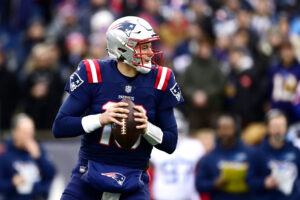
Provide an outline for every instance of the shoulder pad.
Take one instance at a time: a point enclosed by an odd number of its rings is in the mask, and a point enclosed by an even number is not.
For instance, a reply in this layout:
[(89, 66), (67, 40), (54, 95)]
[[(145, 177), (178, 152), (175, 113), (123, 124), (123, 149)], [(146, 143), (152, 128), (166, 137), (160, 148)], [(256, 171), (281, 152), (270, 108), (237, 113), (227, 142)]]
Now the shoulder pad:
[(91, 83), (98, 83), (102, 82), (102, 79), (100, 67), (98, 60), (94, 59), (86, 59), (88, 60), (83, 60), (83, 62), (85, 66), (87, 72), (88, 82)]
[(167, 87), (172, 71), (170, 68), (164, 67), (159, 67), (158, 70), (155, 83), (155, 89), (161, 90), (164, 91), (168, 88)]

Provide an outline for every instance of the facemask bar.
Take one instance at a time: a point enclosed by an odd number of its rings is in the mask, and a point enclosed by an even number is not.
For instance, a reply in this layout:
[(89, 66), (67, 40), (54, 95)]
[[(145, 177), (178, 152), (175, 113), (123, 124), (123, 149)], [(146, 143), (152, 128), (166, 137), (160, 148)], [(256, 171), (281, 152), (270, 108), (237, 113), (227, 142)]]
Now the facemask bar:
[[(155, 50), (156, 46), (156, 41), (160, 39), (157, 35), (156, 37), (148, 38), (149, 39), (139, 40), (131, 39), (127, 42), (130, 43), (136, 43), (138, 47), (138, 51), (132, 46), (128, 44), (127, 45), (133, 49), (134, 53), (134, 55), (132, 59), (132, 63), (137, 66), (139, 66), (152, 69), (159, 68), (157, 67), (161, 66), (163, 56), (163, 52), (161, 51)], [(152, 43), (152, 52), (150, 53), (141, 53), (142, 51), (141, 45), (150, 42)], [(151, 55), (151, 61), (150, 66), (148, 63), (144, 63), (143, 56), (144, 55)]]

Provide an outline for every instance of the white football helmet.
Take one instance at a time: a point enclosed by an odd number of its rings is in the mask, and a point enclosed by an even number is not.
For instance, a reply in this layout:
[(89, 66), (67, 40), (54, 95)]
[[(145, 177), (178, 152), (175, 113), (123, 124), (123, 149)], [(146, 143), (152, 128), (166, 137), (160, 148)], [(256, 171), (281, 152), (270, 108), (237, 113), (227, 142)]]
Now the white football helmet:
[[(148, 22), (141, 18), (132, 16), (128, 16), (119, 19), (113, 22), (109, 27), (106, 33), (107, 44), (107, 48), (109, 56), (113, 59), (119, 60), (133, 67), (138, 71), (142, 73), (148, 73), (151, 69), (156, 68), (161, 64), (163, 53), (162, 51), (155, 51), (155, 41), (160, 39), (158, 35), (154, 32), (152, 27)], [(141, 44), (147, 43), (152, 42), (152, 53), (141, 53)], [(146, 54), (152, 56), (151, 62), (147, 63), (144, 63), (142, 56)], [(135, 46), (139, 45), (139, 52), (135, 50)]]

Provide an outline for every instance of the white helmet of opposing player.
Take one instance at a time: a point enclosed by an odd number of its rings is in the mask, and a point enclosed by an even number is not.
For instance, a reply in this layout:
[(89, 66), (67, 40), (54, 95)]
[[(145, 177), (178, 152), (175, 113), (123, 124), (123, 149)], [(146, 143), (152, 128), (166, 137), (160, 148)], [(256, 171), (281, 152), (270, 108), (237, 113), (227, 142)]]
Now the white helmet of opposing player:
[[(113, 59), (119, 60), (133, 67), (138, 71), (142, 73), (148, 73), (151, 69), (156, 68), (159, 66), (162, 60), (163, 51), (155, 51), (155, 42), (160, 39), (158, 35), (154, 32), (152, 27), (148, 22), (141, 18), (132, 16), (128, 16), (119, 19), (113, 22), (108, 29), (106, 33), (107, 44), (107, 48), (109, 56)], [(141, 53), (141, 45), (150, 42), (152, 43), (152, 53)], [(145, 63), (141, 57), (146, 54), (152, 56), (151, 62)], [(139, 51), (136, 50), (136, 48), (139, 44)]]

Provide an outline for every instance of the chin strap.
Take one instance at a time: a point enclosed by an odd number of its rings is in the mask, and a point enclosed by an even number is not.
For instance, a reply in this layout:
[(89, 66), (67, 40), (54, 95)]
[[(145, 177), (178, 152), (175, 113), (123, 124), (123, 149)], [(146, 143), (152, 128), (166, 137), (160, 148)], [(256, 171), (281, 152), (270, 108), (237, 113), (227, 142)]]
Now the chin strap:
[[(139, 72), (143, 74), (146, 74), (150, 72), (151, 70), (151, 65), (152, 65), (151, 63), (145, 64), (146, 67), (138, 66), (134, 65), (126, 60), (123, 61), (123, 62), (129, 65), (134, 68)], [(150, 68), (146, 68), (148, 67), (149, 67)]]
[(143, 74), (149, 73), (151, 70), (151, 68), (141, 67), (142, 66), (137, 66), (135, 67), (137, 71)]

